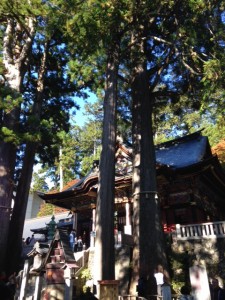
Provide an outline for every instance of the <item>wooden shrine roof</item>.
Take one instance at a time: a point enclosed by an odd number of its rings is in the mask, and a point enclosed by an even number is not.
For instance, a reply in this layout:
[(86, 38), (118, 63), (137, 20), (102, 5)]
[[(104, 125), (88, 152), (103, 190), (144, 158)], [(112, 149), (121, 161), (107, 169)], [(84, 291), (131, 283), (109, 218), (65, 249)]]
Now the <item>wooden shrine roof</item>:
[[(171, 180), (177, 176), (188, 177), (203, 174), (202, 178), (211, 182), (216, 186), (218, 191), (225, 196), (225, 174), (216, 156), (212, 155), (209, 143), (207, 137), (201, 135), (201, 130), (190, 135), (166, 142), (155, 147), (156, 155), (156, 164), (157, 178), (165, 178), (162, 180)], [(97, 193), (98, 179), (98, 171), (95, 167), (88, 175), (68, 187), (61, 192), (51, 193), (44, 193), (38, 192), (38, 195), (47, 202), (51, 203), (64, 208), (74, 210), (86, 209), (95, 205)], [(123, 144), (118, 144), (116, 155), (116, 160), (115, 193), (117, 197), (126, 197), (131, 192), (132, 174), (132, 149), (128, 149)]]

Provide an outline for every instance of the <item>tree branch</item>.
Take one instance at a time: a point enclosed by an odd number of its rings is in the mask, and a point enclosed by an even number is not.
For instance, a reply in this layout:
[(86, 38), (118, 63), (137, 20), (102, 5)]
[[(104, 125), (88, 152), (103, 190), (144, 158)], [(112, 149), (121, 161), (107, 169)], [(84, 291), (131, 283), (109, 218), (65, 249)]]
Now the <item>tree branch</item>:
[(20, 63), (24, 62), (31, 47), (35, 33), (35, 18), (33, 17), (28, 17), (28, 27), (30, 30), (29, 29), (29, 34), (26, 39), (20, 55), (18, 59), (17, 60), (18, 63)]
[(7, 66), (13, 63), (13, 55), (11, 46), (12, 46), (11, 40), (13, 35), (13, 28), (14, 24), (13, 23), (13, 19), (9, 18), (8, 20), (7, 18), (7, 24), (5, 34), (3, 40), (3, 60), (5, 65)]

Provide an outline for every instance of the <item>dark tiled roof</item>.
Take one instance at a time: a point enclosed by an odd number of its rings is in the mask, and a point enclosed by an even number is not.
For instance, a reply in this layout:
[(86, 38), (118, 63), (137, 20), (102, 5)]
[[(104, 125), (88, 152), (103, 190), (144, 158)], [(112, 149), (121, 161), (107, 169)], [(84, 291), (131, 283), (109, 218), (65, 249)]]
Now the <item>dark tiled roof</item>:
[(165, 165), (173, 169), (177, 169), (187, 167), (193, 165), (202, 161), (205, 157), (207, 149), (208, 142), (208, 138), (200, 135), (196, 136), (194, 135), (190, 135), (188, 140), (183, 138), (168, 142), (160, 145), (156, 147), (156, 162), (161, 165)]
[[(203, 170), (205, 164), (213, 163), (213, 157), (207, 137), (202, 136), (201, 130), (192, 134), (173, 140), (160, 144), (155, 147), (156, 159), (156, 165), (158, 174), (165, 172), (190, 172), (198, 167), (198, 170)], [(91, 190), (96, 191), (98, 180), (98, 175), (93, 169), (87, 176), (83, 178), (77, 183), (61, 193), (55, 194), (53, 199), (52, 195), (44, 194), (39, 193), (39, 196), (43, 199), (50, 202), (54, 200), (57, 205), (68, 208), (70, 206), (76, 207), (71, 201), (67, 202), (63, 200), (76, 196), (76, 198), (86, 195)], [(116, 185), (120, 184), (122, 179), (124, 185), (124, 180), (128, 179), (130, 185), (131, 174), (126, 174), (130, 177), (124, 176), (116, 177)], [(127, 151), (127, 155), (129, 159), (132, 159), (132, 151)], [(223, 172), (220, 171), (219, 177), (223, 176)], [(80, 206), (83, 205), (80, 198)]]
[[(201, 130), (192, 134), (173, 140), (160, 144), (155, 147), (156, 155), (156, 163), (160, 165), (165, 165), (174, 169), (181, 168), (195, 164), (199, 162), (203, 159), (206, 152), (208, 142), (208, 138), (201, 135)], [(63, 189), (63, 191), (70, 191), (82, 186), (86, 179), (95, 174), (92, 169), (84, 178), (75, 181), (71, 181), (71, 184)], [(132, 157), (132, 153), (131, 149), (127, 149), (126, 147), (121, 147), (127, 150)]]

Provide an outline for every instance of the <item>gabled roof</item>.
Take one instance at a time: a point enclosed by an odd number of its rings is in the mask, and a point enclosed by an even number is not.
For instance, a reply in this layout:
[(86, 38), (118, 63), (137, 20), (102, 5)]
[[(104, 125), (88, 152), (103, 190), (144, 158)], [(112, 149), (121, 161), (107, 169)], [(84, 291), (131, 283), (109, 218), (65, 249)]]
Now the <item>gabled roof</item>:
[(67, 230), (59, 229), (57, 229), (55, 233), (54, 237), (50, 245), (49, 250), (47, 254), (44, 262), (44, 266), (52, 260), (50, 258), (53, 254), (54, 256), (54, 251), (55, 247), (59, 247), (59, 243), (60, 244), (60, 248), (62, 248), (62, 255), (61, 253), (62, 258), (60, 262), (60, 263), (64, 264), (69, 263), (75, 263), (75, 259), (74, 254), (69, 244), (69, 238)]
[(43, 255), (47, 253), (49, 249), (49, 245), (45, 243), (41, 243), (37, 241), (34, 245), (33, 249), (27, 254), (28, 257), (33, 255), (38, 254)]
[[(207, 136), (202, 136), (201, 130), (194, 133), (172, 140), (165, 142), (155, 146), (156, 162), (157, 166), (167, 166), (171, 168), (176, 169), (187, 167), (194, 164), (199, 163), (207, 157), (211, 157), (212, 155)], [(132, 160), (132, 148), (127, 148), (122, 144), (118, 144), (118, 149), (121, 150), (116, 152), (121, 154), (122, 151), (122, 156)], [(120, 155), (116, 154), (116, 158)]]
[[(73, 222), (72, 217), (68, 217), (67, 215), (67, 217), (63, 219), (59, 219), (59, 220), (56, 224), (56, 228), (58, 229), (60, 228), (66, 230), (69, 228), (72, 228)], [(47, 236), (48, 232), (48, 226), (44, 226), (46, 227), (43, 227), (31, 229), (29, 230), (35, 234), (43, 234)]]
[[(166, 176), (170, 176), (175, 174), (188, 175), (208, 171), (207, 176), (212, 176), (214, 181), (218, 182), (221, 190), (224, 190), (224, 196), (225, 194), (225, 174), (220, 165), (217, 158), (213, 156), (209, 145), (208, 138), (202, 135), (201, 130), (192, 134), (173, 140), (160, 144), (155, 147), (156, 155), (156, 164), (157, 174), (163, 174)], [(46, 201), (65, 208), (80, 206), (86, 207), (88, 204), (95, 203), (98, 180), (98, 173), (96, 169), (91, 171), (88, 175), (69, 188), (59, 193), (49, 194), (38, 193), (39, 196)], [(118, 144), (117, 147), (116, 159), (117, 159), (116, 165), (115, 188), (120, 189), (124, 187), (130, 187), (132, 178), (132, 149), (128, 149), (124, 145)]]
[(173, 169), (177, 169), (191, 166), (202, 161), (207, 157), (212, 156), (209, 145), (208, 138), (204, 136), (202, 136), (200, 131), (193, 134), (174, 140), (166, 142), (157, 146), (156, 147), (156, 163), (160, 165), (165, 165)]

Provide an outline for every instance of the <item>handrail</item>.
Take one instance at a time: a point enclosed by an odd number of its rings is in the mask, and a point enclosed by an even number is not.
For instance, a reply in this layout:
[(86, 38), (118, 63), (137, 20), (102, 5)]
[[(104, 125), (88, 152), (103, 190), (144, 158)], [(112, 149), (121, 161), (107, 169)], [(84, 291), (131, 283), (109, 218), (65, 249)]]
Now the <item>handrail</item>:
[(119, 295), (118, 298), (118, 300), (148, 300), (145, 298), (140, 296), (134, 295), (122, 295), (124, 296)]
[(78, 276), (80, 273), (84, 268), (87, 264), (88, 262), (89, 252), (89, 248), (86, 250), (84, 250), (79, 252), (75, 252), (74, 255), (76, 262), (76, 263), (79, 267), (76, 271), (75, 275)]
[(205, 238), (205, 239), (210, 238), (225, 238), (225, 224), (224, 220), (219, 222), (212, 222), (197, 224), (192, 224), (184, 225), (176, 224), (176, 236), (178, 240), (200, 239)]
[[(159, 299), (163, 299), (163, 297), (158, 295), (148, 295), (147, 298), (136, 295), (119, 295), (118, 298), (118, 300), (145, 300), (150, 299), (154, 300), (153, 299), (157, 300)], [(178, 299), (178, 295), (174, 294), (173, 294), (171, 299), (174, 300)]]

